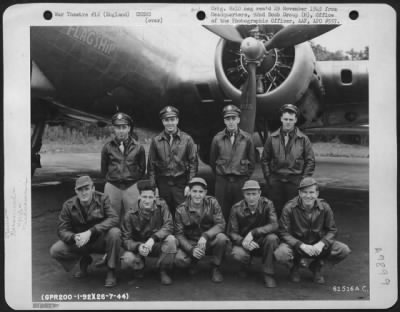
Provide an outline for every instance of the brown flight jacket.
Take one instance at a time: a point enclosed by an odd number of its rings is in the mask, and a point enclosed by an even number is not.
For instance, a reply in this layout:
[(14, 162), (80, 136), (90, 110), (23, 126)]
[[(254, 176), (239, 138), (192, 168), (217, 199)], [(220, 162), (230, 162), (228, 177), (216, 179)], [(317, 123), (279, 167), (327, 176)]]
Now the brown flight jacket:
[(311, 218), (308, 218), (304, 208), (302, 206), (301, 199), (297, 196), (286, 204), (282, 211), (282, 214), (279, 223), (279, 235), (282, 241), (286, 243), (293, 248), (298, 248), (303, 243), (312, 245), (320, 241), (321, 241), (325, 244), (324, 248), (328, 248), (333, 242), (337, 232), (337, 228), (334, 219), (333, 211), (325, 200), (321, 199), (317, 199), (311, 213)]
[(261, 164), (265, 180), (272, 174), (277, 174), (283, 176), (299, 175), (303, 177), (312, 176), (315, 168), (315, 158), (309, 138), (296, 127), (293, 136), (289, 141), (288, 146), (285, 148), (279, 129), (271, 134), (266, 141), (262, 155)]
[(229, 135), (226, 129), (216, 134), (211, 144), (210, 159), (210, 165), (215, 175), (233, 175), (250, 177), (254, 171), (255, 165), (255, 148), (250, 134), (240, 129), (239, 128), (233, 146), (231, 143)]
[(59, 220), (57, 232), (60, 239), (67, 244), (71, 245), (75, 243), (74, 239), (74, 235), (88, 230), (92, 232), (91, 240), (95, 238), (98, 234), (106, 232), (113, 227), (117, 227), (119, 223), (119, 218), (117, 214), (111, 206), (109, 198), (105, 194), (95, 191), (92, 201), (87, 210), (87, 214), (86, 219), (81, 211), (82, 207), (77, 196), (75, 196), (69, 199), (64, 203), (59, 216)]
[(145, 150), (134, 138), (130, 136), (125, 147), (123, 155), (119, 148), (119, 143), (114, 139), (109, 140), (104, 146), (101, 153), (101, 172), (106, 177), (106, 181), (116, 185), (118, 187), (117, 183), (124, 183), (133, 184), (143, 178), (146, 168), (146, 163)]
[(145, 242), (150, 238), (153, 238), (155, 242), (161, 242), (169, 235), (173, 233), (173, 223), (172, 216), (165, 201), (162, 199), (156, 199), (153, 208), (153, 212), (148, 216), (143, 216), (140, 212), (139, 201), (136, 201), (135, 205), (125, 215), (121, 227), (123, 248), (129, 251), (137, 251), (139, 245)]
[(185, 174), (187, 182), (188, 182), (197, 174), (198, 168), (197, 148), (191, 136), (184, 132), (178, 129), (178, 132), (174, 136), (172, 147), (169, 143), (169, 140), (165, 131), (162, 132), (158, 135), (152, 138), (149, 151), (147, 169), (149, 178), (154, 185), (159, 176), (170, 177), (177, 177)]
[(203, 201), (203, 205), (200, 211), (191, 207), (190, 202), (190, 197), (176, 208), (175, 219), (175, 234), (179, 244), (180, 248), (186, 252), (191, 253), (193, 249), (193, 247), (190, 241), (198, 241), (201, 236), (208, 240), (213, 240), (218, 233), (222, 233), (225, 228), (225, 220), (220, 206), (215, 198), (211, 196), (206, 196)]
[(228, 227), (228, 234), (233, 244), (241, 246), (243, 239), (250, 231), (255, 239), (264, 236), (268, 234), (277, 232), (278, 228), (278, 221), (272, 201), (264, 197), (261, 197), (253, 215), (245, 200), (242, 200), (233, 206), (231, 212)]

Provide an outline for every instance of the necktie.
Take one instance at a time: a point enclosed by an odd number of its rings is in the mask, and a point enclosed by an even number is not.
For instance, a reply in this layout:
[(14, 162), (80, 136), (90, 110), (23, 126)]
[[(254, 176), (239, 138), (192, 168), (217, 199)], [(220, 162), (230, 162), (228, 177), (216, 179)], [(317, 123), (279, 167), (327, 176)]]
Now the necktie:
[(233, 133), (231, 133), (230, 138), (231, 143), (233, 146), (235, 139), (235, 134)]
[(284, 139), (285, 146), (287, 146), (289, 140), (289, 136), (287, 132), (286, 134), (285, 132)]
[(170, 135), (169, 142), (169, 143), (172, 147), (173, 138), (173, 135)]
[(121, 141), (119, 147), (120, 150), (123, 155), (124, 153), (124, 146), (123, 141)]

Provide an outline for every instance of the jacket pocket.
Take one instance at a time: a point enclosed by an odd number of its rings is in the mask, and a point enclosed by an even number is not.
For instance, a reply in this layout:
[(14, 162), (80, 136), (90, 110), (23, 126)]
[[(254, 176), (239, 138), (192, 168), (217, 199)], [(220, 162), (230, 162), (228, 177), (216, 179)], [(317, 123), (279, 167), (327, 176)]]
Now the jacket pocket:
[(293, 169), (298, 170), (302, 171), (301, 170), (303, 169), (304, 165), (304, 160), (302, 159), (296, 159), (294, 164)]
[(246, 159), (244, 159), (240, 161), (240, 169), (241, 173), (247, 173), (248, 171), (248, 169), (250, 161)]

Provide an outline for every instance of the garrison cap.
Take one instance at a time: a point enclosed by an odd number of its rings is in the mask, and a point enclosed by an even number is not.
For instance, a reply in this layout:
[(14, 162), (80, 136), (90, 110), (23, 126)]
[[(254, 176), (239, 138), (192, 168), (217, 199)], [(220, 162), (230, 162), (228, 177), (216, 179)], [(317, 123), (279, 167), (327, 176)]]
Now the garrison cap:
[(133, 122), (130, 116), (124, 113), (120, 112), (118, 112), (112, 116), (112, 124), (115, 125), (121, 125), (126, 124), (132, 126), (133, 126)]
[(85, 175), (86, 176), (82, 176), (76, 179), (75, 186), (75, 188), (76, 190), (84, 186), (91, 185), (93, 184), (93, 182), (91, 178), (89, 176)]
[(260, 186), (258, 182), (254, 180), (249, 180), (245, 182), (242, 188), (243, 192), (244, 190), (255, 189), (260, 190)]
[(319, 186), (318, 185), (317, 181), (314, 178), (310, 177), (306, 177), (302, 179), (298, 187), (298, 190), (315, 185)]
[(192, 188), (192, 186), (196, 185), (200, 185), (204, 187), (206, 190), (207, 188), (207, 184), (205, 180), (203, 178), (199, 177), (196, 177), (192, 178), (189, 182), (189, 187)]
[(287, 112), (291, 112), (296, 114), (297, 116), (298, 112), (298, 108), (295, 105), (291, 104), (284, 104), (280, 109), (281, 113)]
[(155, 185), (149, 180), (141, 180), (137, 182), (137, 187), (139, 191), (140, 192), (148, 190), (155, 192)]
[(166, 106), (160, 111), (159, 115), (160, 119), (164, 119), (170, 117), (179, 117), (179, 111), (176, 107), (172, 106)]
[(228, 105), (223, 108), (223, 117), (225, 118), (231, 116), (235, 116), (239, 117), (241, 112), (241, 111), (237, 106), (233, 105)]

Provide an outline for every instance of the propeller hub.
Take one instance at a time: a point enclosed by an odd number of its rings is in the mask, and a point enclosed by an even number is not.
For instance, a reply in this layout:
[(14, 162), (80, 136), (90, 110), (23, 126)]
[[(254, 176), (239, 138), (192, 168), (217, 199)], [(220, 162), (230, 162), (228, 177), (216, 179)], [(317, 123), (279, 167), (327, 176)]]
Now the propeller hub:
[(265, 51), (264, 47), (262, 43), (256, 39), (252, 37), (248, 37), (242, 41), (241, 46), (240, 48), (246, 59), (246, 61), (259, 61), (263, 58)]

